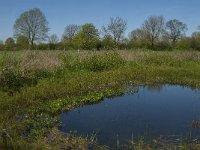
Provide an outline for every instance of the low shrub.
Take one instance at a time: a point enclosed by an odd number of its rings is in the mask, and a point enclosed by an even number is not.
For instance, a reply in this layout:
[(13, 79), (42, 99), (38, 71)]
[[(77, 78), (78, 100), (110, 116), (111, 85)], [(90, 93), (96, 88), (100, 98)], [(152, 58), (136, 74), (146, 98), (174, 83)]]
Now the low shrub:
[(31, 85), (36, 84), (37, 81), (36, 80), (34, 77), (28, 76), (23, 75), (22, 73), (11, 67), (9, 68), (7, 67), (3, 69), (2, 70), (0, 73), (0, 90), (6, 92), (12, 93), (20, 90), (20, 88), (26, 85)]
[(93, 72), (107, 70), (118, 67), (124, 63), (124, 61), (118, 53), (105, 53), (102, 55), (95, 55), (91, 57), (85, 59), (82, 63), (82, 68), (84, 68), (90, 71), (95, 71)]
[(105, 53), (101, 55), (94, 54), (93, 56), (89, 56), (81, 60), (81, 58), (78, 58), (71, 55), (68, 55), (64, 57), (64, 61), (65, 67), (71, 70), (78, 70), (76, 69), (82, 70), (86, 70), (95, 72), (100, 71), (108, 70), (114, 68), (116, 68), (125, 63), (125, 62), (119, 54), (115, 52), (116, 53)]

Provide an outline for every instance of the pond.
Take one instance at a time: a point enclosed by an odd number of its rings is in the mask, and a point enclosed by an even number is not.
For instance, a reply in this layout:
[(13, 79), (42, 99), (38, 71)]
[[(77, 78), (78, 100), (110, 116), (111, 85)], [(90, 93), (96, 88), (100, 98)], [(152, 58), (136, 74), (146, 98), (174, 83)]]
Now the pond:
[(185, 136), (189, 134), (195, 138), (200, 137), (200, 129), (192, 127), (192, 122), (200, 120), (200, 91), (189, 88), (176, 85), (156, 85), (154, 86), (140, 86), (134, 89), (133, 95), (128, 92), (122, 96), (115, 97), (110, 99), (106, 99), (98, 104), (90, 105), (85, 105), (68, 112), (61, 114), (60, 120), (62, 121), (62, 125), (59, 128), (62, 132), (77, 131), (78, 135), (82, 135), (85, 136), (95, 134), (97, 139), (98, 143), (110, 146), (116, 146), (116, 143), (125, 144), (130, 140), (137, 140), (143, 137), (146, 139), (152, 139), (167, 136)]

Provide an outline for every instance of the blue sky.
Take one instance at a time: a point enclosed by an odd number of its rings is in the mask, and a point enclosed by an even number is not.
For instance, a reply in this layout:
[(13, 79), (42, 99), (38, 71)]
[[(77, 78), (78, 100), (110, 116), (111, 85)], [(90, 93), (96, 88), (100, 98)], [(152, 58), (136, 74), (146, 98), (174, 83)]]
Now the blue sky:
[(13, 25), (17, 17), (23, 12), (32, 8), (40, 8), (46, 16), (49, 23), (50, 30), (50, 34), (56, 33), (60, 38), (64, 30), (65, 26), (69, 24), (75, 24), (94, 23), (97, 28), (101, 29), (101, 26), (108, 23), (110, 17), (115, 17), (119, 16), (127, 20), (128, 24), (128, 28), (127, 33), (132, 30), (137, 28), (141, 26), (141, 25), (148, 16), (155, 15), (160, 15), (164, 16), (166, 20), (177, 18), (187, 24), (189, 29), (187, 34), (189, 35), (193, 32), (197, 30), (197, 26), (200, 25), (200, 0), (0, 0), (0, 40), (4, 40), (9, 37), (13, 35)]

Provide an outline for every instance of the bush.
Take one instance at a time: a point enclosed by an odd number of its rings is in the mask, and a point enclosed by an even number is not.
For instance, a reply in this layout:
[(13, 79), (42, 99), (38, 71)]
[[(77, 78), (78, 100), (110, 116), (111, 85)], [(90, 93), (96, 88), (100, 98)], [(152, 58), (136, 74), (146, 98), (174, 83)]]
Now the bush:
[(191, 47), (191, 42), (190, 38), (183, 38), (179, 41), (178, 42), (176, 46), (177, 49), (182, 50), (189, 50), (193, 47)]
[(1, 44), (0, 42), (0, 51), (3, 51), (5, 49), (4, 44)]
[[(5, 53), (1, 55), (0, 60), (0, 91), (12, 93), (17, 92), (19, 92), (21, 88), (25, 86), (29, 86), (36, 85), (38, 81), (39, 80), (43, 78), (47, 78), (51, 76), (52, 75), (50, 71), (43, 69), (31, 69), (27, 70), (24, 68), (22, 68), (22, 62), (24, 58), (16, 55), (12, 57), (12, 53), (10, 54), (6, 52)], [(33, 55), (26, 55), (27, 59), (33, 59)]]
[(95, 55), (89, 58), (87, 58), (83, 61), (82, 65), (84, 66), (82, 67), (90, 71), (100, 71), (107, 70), (118, 67), (120, 65), (124, 63), (124, 61), (120, 56), (118, 53), (106, 53), (101, 56), (99, 55)]
[(10, 37), (11, 38), (6, 39), (5, 44), (5, 49), (8, 50), (15, 50), (15, 43), (14, 39)]
[(64, 57), (64, 59), (65, 67), (71, 70), (78, 70), (76, 69), (82, 70), (86, 70), (95, 72), (97, 71), (101, 71), (108, 70), (113, 68), (117, 68), (120, 65), (124, 64), (125, 62), (118, 53), (105, 53), (101, 55), (94, 54), (96, 55), (86, 57), (82, 60), (79, 58), (72, 55), (68, 55)]
[(162, 41), (158, 43), (157, 42), (155, 49), (156, 50), (162, 51), (165, 50), (172, 50), (173, 49), (170, 43), (166, 41)]
[(49, 50), (49, 45), (47, 44), (42, 43), (37, 45), (37, 50)]
[(20, 88), (26, 85), (36, 84), (36, 79), (29, 77), (23, 75), (23, 74), (11, 67), (9, 68), (7, 67), (3, 69), (2, 70), (0, 74), (0, 90), (6, 92), (13, 93), (20, 90)]

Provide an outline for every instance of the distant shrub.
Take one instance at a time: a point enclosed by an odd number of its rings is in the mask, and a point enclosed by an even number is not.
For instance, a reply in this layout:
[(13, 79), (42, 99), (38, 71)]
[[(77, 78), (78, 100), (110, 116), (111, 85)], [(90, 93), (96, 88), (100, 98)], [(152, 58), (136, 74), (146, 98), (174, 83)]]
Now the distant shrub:
[(7, 38), (5, 42), (5, 49), (8, 50), (15, 50), (16, 48), (15, 47), (15, 43), (14, 39), (10, 37), (11, 38)]
[(83, 68), (84, 68), (91, 71), (100, 71), (107, 70), (117, 67), (122, 64), (124, 63), (124, 61), (118, 53), (106, 53), (102, 55), (95, 55), (89, 58), (87, 58), (83, 61), (82, 66), (83, 64)]
[(37, 46), (37, 50), (48, 50), (49, 48), (48, 44), (40, 43), (42, 44), (38, 44)]
[(1, 44), (0, 42), (0, 51), (6, 50), (5, 49), (5, 48), (4, 44)]
[(158, 43), (157, 43), (154, 50), (164, 51), (165, 50), (172, 50), (173, 49), (170, 43), (166, 41), (162, 41)]
[(79, 69), (92, 71), (96, 72), (97, 71), (109, 70), (110, 69), (115, 68), (124, 63), (125, 62), (118, 53), (105, 53), (101, 55), (97, 55), (89, 56), (87, 57), (82, 60), (80, 58), (69, 55), (64, 58), (65, 67), (71, 70), (75, 70)]
[(192, 48), (191, 43), (191, 42), (190, 38), (183, 38), (179, 41), (178, 42), (176, 46), (177, 49), (182, 50), (190, 50)]

